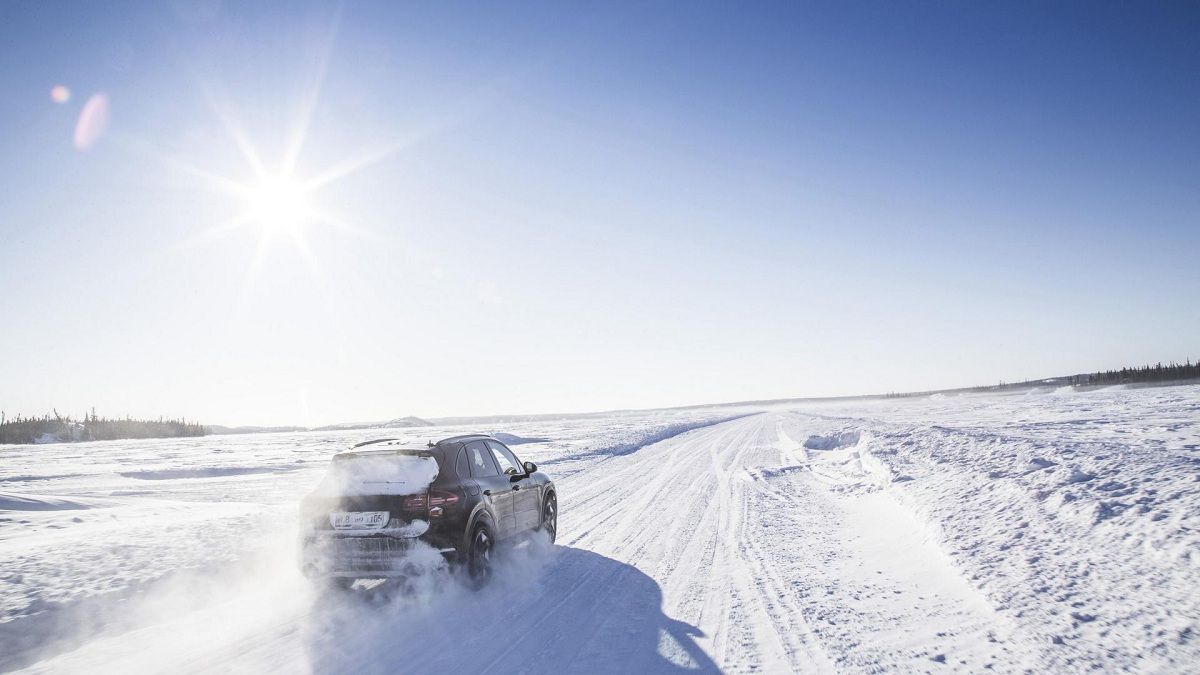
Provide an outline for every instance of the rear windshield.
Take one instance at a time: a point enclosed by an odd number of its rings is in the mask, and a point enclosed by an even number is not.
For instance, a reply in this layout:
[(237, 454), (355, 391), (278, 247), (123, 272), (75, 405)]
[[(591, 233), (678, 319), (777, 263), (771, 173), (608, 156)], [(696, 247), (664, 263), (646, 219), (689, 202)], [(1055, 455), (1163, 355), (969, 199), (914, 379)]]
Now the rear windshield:
[(426, 455), (394, 454), (340, 457), (336, 459), (318, 487), (318, 492), (329, 495), (340, 496), (390, 495), (406, 495), (424, 492), (438, 476), (438, 464), (433, 457)]

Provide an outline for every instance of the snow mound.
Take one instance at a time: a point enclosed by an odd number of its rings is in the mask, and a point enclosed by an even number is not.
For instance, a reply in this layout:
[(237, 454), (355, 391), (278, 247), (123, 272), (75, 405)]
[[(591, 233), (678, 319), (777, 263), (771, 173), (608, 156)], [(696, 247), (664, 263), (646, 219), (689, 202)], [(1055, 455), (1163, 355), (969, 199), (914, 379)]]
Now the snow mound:
[(860, 440), (860, 433), (856, 431), (847, 431), (825, 436), (817, 435), (809, 436), (807, 440), (803, 444), (806, 449), (825, 451), (835, 450), (852, 446), (858, 444)]
[(534, 443), (545, 443), (550, 442), (550, 438), (528, 437), (524, 437), (513, 434), (500, 432), (490, 434), (492, 437), (507, 445), (518, 445)]
[(47, 511), (89, 509), (110, 505), (106, 501), (94, 499), (83, 499), (44, 495), (33, 495), (5, 492), (0, 492), (0, 511)]
[(1068, 477), (1066, 483), (1071, 484), (1087, 482), (1092, 480), (1097, 476), (1087, 473), (1076, 468), (1072, 468)]
[(791, 474), (809, 470), (809, 466), (804, 463), (799, 465), (787, 465), (776, 468), (764, 468), (751, 471), (750, 476), (755, 480), (768, 480)]
[[(1029, 473), (1046, 469), (1057, 465), (1056, 463), (1040, 457), (1033, 457), (1024, 467), (1024, 472)], [(1004, 474), (997, 473), (997, 477)]]

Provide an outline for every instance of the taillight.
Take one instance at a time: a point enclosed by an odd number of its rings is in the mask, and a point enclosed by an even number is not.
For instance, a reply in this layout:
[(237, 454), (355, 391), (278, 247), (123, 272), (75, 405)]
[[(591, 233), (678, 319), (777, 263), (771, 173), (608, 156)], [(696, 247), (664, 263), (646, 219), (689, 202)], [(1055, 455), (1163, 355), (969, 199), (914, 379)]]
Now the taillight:
[(459, 501), (459, 497), (451, 492), (434, 490), (426, 494), (412, 495), (405, 497), (403, 504), (405, 509), (424, 509), (455, 504)]
[(451, 492), (441, 491), (430, 491), (428, 502), (430, 507), (439, 506), (451, 505), (459, 502), (459, 497), (455, 494)]

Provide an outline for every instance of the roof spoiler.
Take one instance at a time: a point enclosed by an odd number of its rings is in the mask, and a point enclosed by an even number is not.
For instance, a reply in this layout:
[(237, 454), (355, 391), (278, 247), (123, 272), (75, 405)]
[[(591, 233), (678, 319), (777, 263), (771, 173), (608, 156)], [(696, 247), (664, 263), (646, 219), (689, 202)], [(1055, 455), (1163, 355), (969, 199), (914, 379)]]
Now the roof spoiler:
[(374, 444), (401, 440), (397, 438), (380, 438), (361, 442), (356, 444), (351, 447), (356, 448)]
[[(430, 449), (407, 447), (381, 448), (377, 449), (370, 446), (393, 442), (401, 440), (394, 438), (381, 438), (358, 443), (348, 449), (337, 452), (334, 456), (334, 460), (348, 458), (370, 454), (391, 452), (396, 454), (426, 457), (434, 456)], [(358, 452), (361, 448), (364, 452)]]

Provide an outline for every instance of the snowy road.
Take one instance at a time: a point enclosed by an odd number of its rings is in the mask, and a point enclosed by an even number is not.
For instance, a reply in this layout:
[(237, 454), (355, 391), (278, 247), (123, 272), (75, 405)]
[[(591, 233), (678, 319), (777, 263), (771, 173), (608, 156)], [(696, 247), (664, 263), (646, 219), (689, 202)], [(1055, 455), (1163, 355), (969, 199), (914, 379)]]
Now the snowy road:
[[(1183, 671), (1197, 654), (1196, 538), (1189, 528), (1197, 506), (1194, 466), (1197, 396), (1193, 391), (1175, 401), (1130, 399), (1165, 418), (1169, 441), (1150, 466), (1134, 455), (1147, 439), (1125, 446), (1123, 455), (1082, 455), (1096, 440), (1083, 434), (1048, 450), (1035, 437), (1050, 413), (1025, 428), (1024, 440), (972, 440), (971, 451), (1000, 450), (965, 462), (936, 456), (959, 441), (939, 425), (912, 426), (904, 407), (845, 410), (773, 410), (705, 423), (661, 441), (614, 451), (570, 452), (531, 444), (524, 449), (557, 478), (560, 492), (560, 540), (551, 551), (529, 547), (513, 553), (503, 581), (479, 594), (446, 585), (412, 598), (361, 587), (348, 595), (316, 595), (290, 564), (289, 506), (266, 511), (265, 521), (278, 524), (277, 543), (210, 573), (167, 580), (119, 608), (121, 629), (95, 630), (74, 646), (65, 643), (11, 664), (37, 672), (225, 671), (344, 672), (796, 672), (1086, 670), (1093, 665)], [(1083, 528), (1068, 515), (1093, 492), (1112, 511), (1114, 483), (1124, 486), (1126, 502), (1147, 506), (1130, 484), (1154, 495), (1171, 488), (1171, 509), (1126, 509)], [(1141, 588), (1142, 565), (1170, 577), (1159, 590)], [(1097, 429), (1106, 438), (1133, 423), (1125, 410)], [(1080, 553), (1089, 543), (1121, 561)], [(976, 422), (997, 411), (974, 405)], [(1157, 546), (1147, 541), (1155, 527), (1165, 534)], [(986, 488), (969, 484), (978, 475), (989, 475)], [(937, 407), (943, 422), (960, 413)], [(1018, 469), (1001, 477), (999, 463)], [(1036, 499), (1038, 512), (1023, 510)]]
[[(791, 416), (764, 414), (717, 425), (609, 462), (577, 485), (564, 486), (564, 493), (573, 495), (570, 510), (564, 509), (564, 531), (578, 532), (563, 542), (633, 564), (661, 584), (664, 613), (694, 627), (695, 641), (721, 668), (736, 671), (829, 670), (831, 666), (868, 665), (875, 667), (917, 666), (949, 653), (978, 668), (1002, 652), (985, 638), (988, 632), (1003, 632), (1003, 623), (963, 581), (915, 524), (897, 515), (896, 505), (882, 498), (848, 502), (807, 469), (810, 462), (786, 429), (797, 425)], [(872, 536), (886, 532), (886, 542)]]

